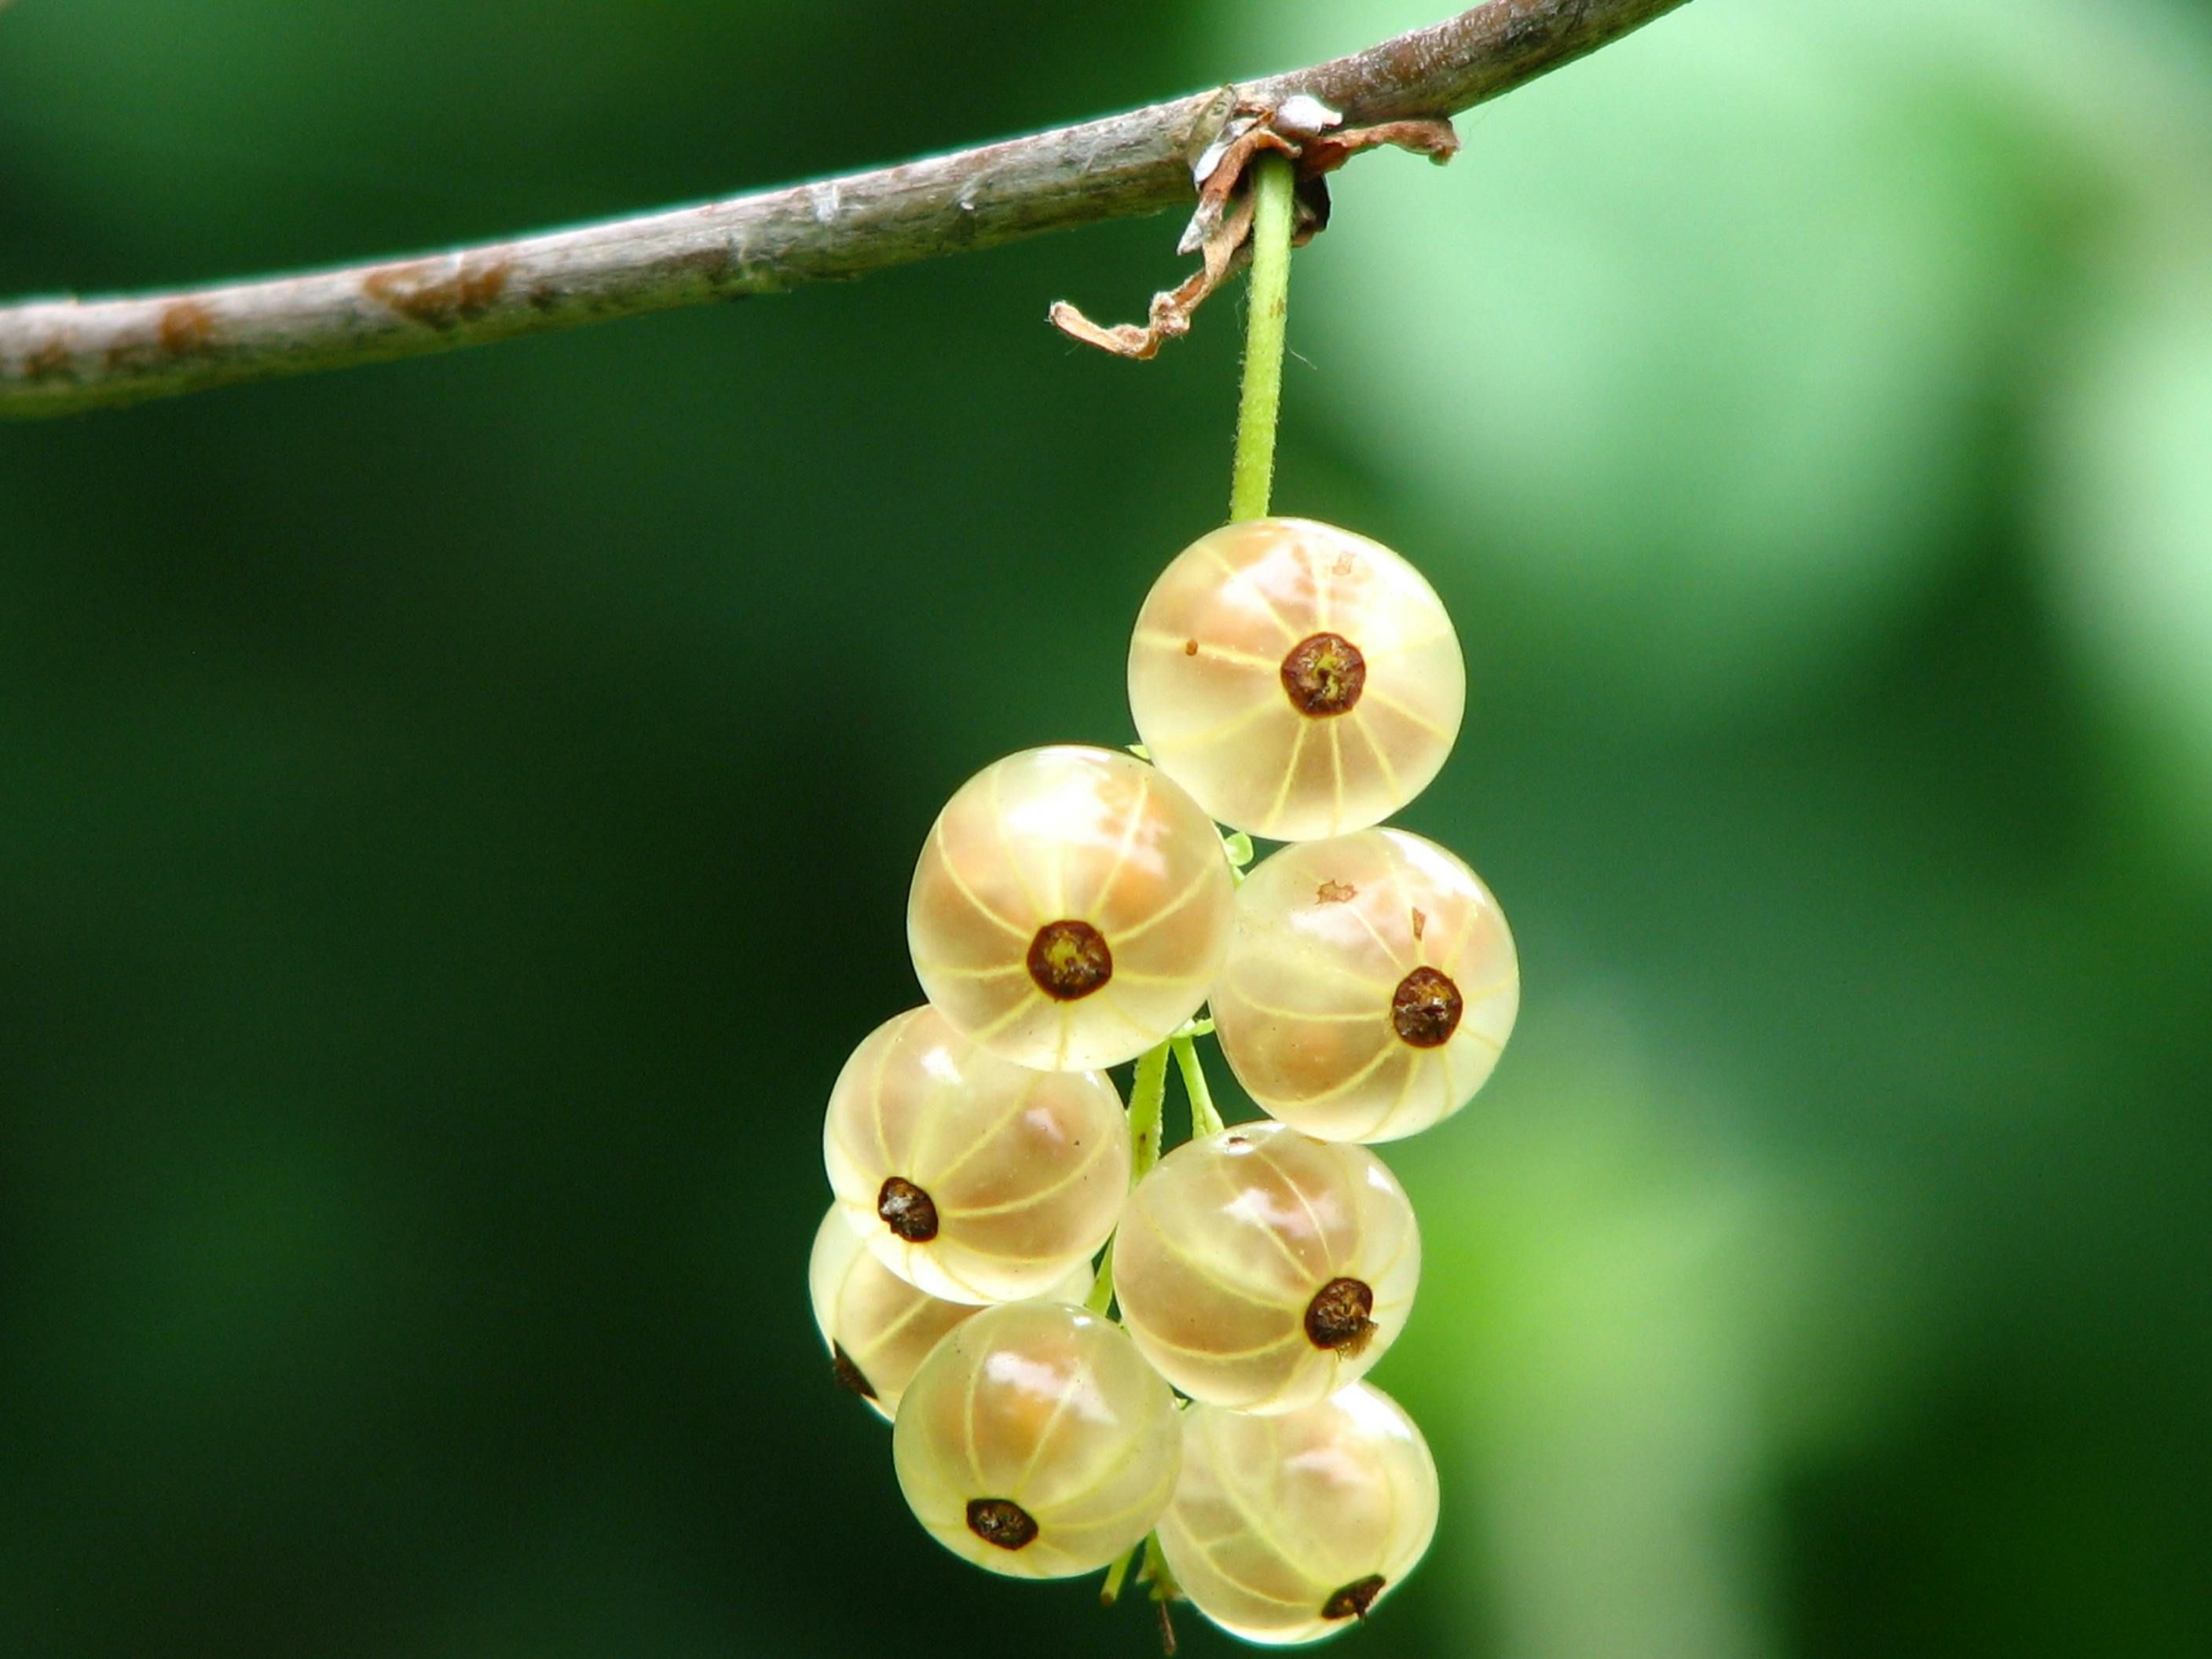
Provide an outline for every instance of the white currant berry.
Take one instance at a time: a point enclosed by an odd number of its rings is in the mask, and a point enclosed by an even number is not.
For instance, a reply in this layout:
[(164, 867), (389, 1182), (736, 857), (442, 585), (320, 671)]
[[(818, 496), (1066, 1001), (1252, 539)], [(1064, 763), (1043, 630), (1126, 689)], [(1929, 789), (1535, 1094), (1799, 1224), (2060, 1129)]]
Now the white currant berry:
[(1073, 744), (1027, 750), (1001, 759), (963, 786), (939, 816), (917, 867), (909, 897), (908, 938), (916, 971), (927, 996), (954, 1027), (993, 1052), (1020, 1064), (1056, 1069), (1103, 1066), (1129, 1059), (1161, 1041), (1196, 1012), (1227, 948), (1233, 881), (1213, 823), (1179, 787), (1130, 755)]
[(1115, 1243), (1115, 1278), (1123, 1317), (1146, 1357), (1177, 1388), (1194, 1399), (1243, 1412), (1286, 1413), (1322, 1398), (1359, 1377), (1396, 1339), (1412, 1305), (1419, 1275), (1419, 1233), (1409, 1200), (1391, 1172), (1364, 1147), (1316, 1140), (1279, 1123), (1243, 1124), (1176, 1149), (1135, 1187)]
[[(918, 1366), (948, 1330), (980, 1311), (977, 1304), (950, 1302), (928, 1295), (890, 1272), (875, 1255), (861, 1236), (833, 1204), (817, 1230), (808, 1265), (810, 1297), (816, 1322), (831, 1357), (834, 1378), (888, 1421), (895, 1416), (901, 1395)], [(1088, 1261), (1079, 1263), (1045, 1293), (1049, 1299), (1080, 1301), (1090, 1288), (1093, 1273)]]
[(1353, 532), (1305, 520), (1269, 518), (1229, 525), (1202, 538), (1170, 562), (1144, 601), (1131, 647), (1128, 672), (1132, 716), (1156, 764), (1218, 820), (1255, 835), (1291, 842), (1341, 834), (1376, 823), (1406, 805), (1437, 775), (1461, 726), (1465, 696), (1465, 669), (1456, 635), (1437, 593), (1398, 554)]
[(1041, 1295), (1096, 1253), (1113, 1231), (1127, 1194), (1131, 1161), (1127, 1116), (1113, 1085), (1099, 1072), (1042, 1073), (983, 1052), (955, 1032), (933, 1007), (897, 1015), (869, 1036), (848, 1059), (834, 1087), (824, 1125), (824, 1161), (840, 1210), (884, 1266), (927, 1294), (972, 1304)]
[(1458, 1111), (1488, 1079), (1518, 1013), (1519, 977), (1513, 938), (1492, 893), (1465, 864), (1437, 844), (1401, 830), (1375, 830), (1283, 848), (1255, 868), (1237, 893), (1237, 923), (1228, 961), (1209, 998), (1223, 1053), (1250, 1097), (1275, 1118), (1322, 1139), (1381, 1142), (1412, 1134)]
[(1161, 1546), (1179, 1586), (1205, 1617), (1235, 1636), (1262, 1644), (1287, 1645), (1319, 1640), (1365, 1618), (1377, 1601), (1397, 1585), (1425, 1553), (1437, 1524), (1438, 1483), (1434, 1461), (1416, 1425), (1393, 1400), (1369, 1384), (1358, 1383), (1292, 1413), (1261, 1417), (1196, 1404), (1183, 1413), (1184, 1455), (1176, 1493), (1158, 1526)]
[(1151, 1531), (1173, 1492), (1182, 1443), (1172, 1394), (1117, 1325), (1070, 1304), (1029, 1300), (992, 1308), (955, 1328), (931, 1353), (908, 1386), (896, 1417), (893, 1452), (899, 1484), (915, 1515), (939, 1541), (979, 1566), (1012, 1576), (1052, 1579), (1105, 1567)]

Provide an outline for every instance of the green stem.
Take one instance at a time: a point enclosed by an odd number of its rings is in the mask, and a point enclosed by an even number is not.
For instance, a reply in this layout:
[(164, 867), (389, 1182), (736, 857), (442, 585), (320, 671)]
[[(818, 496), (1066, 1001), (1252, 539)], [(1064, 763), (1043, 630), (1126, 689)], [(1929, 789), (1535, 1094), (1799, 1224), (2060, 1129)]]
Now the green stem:
[(1091, 1291), (1086, 1298), (1085, 1305), (1091, 1312), (1103, 1316), (1109, 1313), (1115, 1296), (1115, 1284), (1113, 1267), (1114, 1241), (1109, 1238), (1101, 1258)]
[(1235, 522), (1267, 516), (1269, 507), (1281, 388), (1291, 244), (1294, 225), (1294, 176), (1290, 161), (1280, 155), (1262, 152), (1250, 172), (1255, 200), (1247, 343), (1232, 478), (1231, 519)]
[[(1137, 1060), (1127, 1118), (1132, 1143), (1132, 1182), (1141, 1179), (1159, 1159), (1168, 1066), (1171, 1041), (1164, 1041), (1148, 1050)], [(1112, 1305), (1114, 1295), (1113, 1241), (1109, 1239), (1085, 1304), (1092, 1311), (1103, 1316)]]
[(1133, 1148), (1132, 1181), (1141, 1180), (1158, 1160), (1166, 1085), (1166, 1073), (1171, 1042), (1165, 1040), (1141, 1055), (1136, 1064), (1128, 1117)]
[(1164, 1653), (1172, 1656), (1176, 1652), (1175, 1632), (1169, 1611), (1171, 1602), (1181, 1596), (1180, 1588), (1166, 1562), (1156, 1532), (1147, 1535), (1143, 1546), (1145, 1566), (1143, 1577), (1151, 1582), (1151, 1595), (1158, 1608)]
[(1170, 1042), (1190, 1105), (1193, 1139), (1219, 1133), (1226, 1127), (1212, 1099), (1209, 1085), (1194, 1039), (1179, 1036)]
[(1133, 1546), (1112, 1565), (1101, 1593), (1102, 1606), (1112, 1607), (1117, 1600), (1129, 1570), (1141, 1546)]

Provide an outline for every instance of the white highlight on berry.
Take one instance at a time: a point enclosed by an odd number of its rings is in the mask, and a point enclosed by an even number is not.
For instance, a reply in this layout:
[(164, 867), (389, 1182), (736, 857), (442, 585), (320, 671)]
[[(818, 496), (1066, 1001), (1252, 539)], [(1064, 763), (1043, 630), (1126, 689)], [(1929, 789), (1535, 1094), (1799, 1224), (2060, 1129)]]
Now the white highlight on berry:
[[(1141, 607), (1127, 672), (1133, 719), (1156, 764), (1217, 819), (1258, 836), (1294, 841), (1338, 835), (1374, 824), (1406, 805), (1437, 775), (1455, 738), (1463, 715), (1466, 672), (1455, 632), (1434, 590), (1401, 556), (1356, 533), (1306, 520), (1270, 518), (1230, 525), (1203, 537), (1170, 563)], [(1285, 659), (1319, 636), (1354, 647), (1357, 666), (1333, 647), (1310, 659), (1323, 713), (1303, 712), (1285, 679)]]
[[(1279, 1123), (1244, 1123), (1174, 1150), (1135, 1187), (1115, 1241), (1115, 1283), (1124, 1319), (1146, 1359), (1191, 1398), (1243, 1412), (1285, 1413), (1314, 1403), (1358, 1379), (1395, 1340), (1413, 1301), (1421, 1261), (1419, 1231), (1410, 1202), (1391, 1172), (1364, 1147), (1318, 1141)], [(1330, 1299), (1340, 1318), (1358, 1293), (1344, 1289), (1346, 1280), (1366, 1292), (1365, 1329), (1349, 1332), (1336, 1346), (1322, 1346), (1327, 1325), (1315, 1326), (1316, 1298), (1339, 1286)]]
[(899, 1484), (917, 1519), (945, 1547), (979, 1566), (1012, 1577), (1059, 1578), (1104, 1568), (1151, 1531), (1174, 1491), (1182, 1443), (1172, 1395), (1116, 1325), (1072, 1305), (1030, 1300), (990, 1309), (954, 1328), (929, 1356), (908, 1387), (897, 1415), (892, 1447)]
[(1127, 1192), (1132, 1159), (1126, 1115), (1113, 1085), (1099, 1072), (1036, 1072), (986, 1053), (958, 1035), (933, 1007), (897, 1015), (869, 1036), (848, 1060), (833, 1090), (824, 1124), (824, 1161), (841, 1212), (885, 1267), (929, 1295), (971, 1304), (1044, 1294), (1094, 1255), (1114, 1231)]
[[(893, 1273), (869, 1249), (864, 1238), (833, 1204), (818, 1227), (809, 1261), (809, 1287), (812, 1312), (827, 1351), (842, 1358), (850, 1372), (847, 1382), (863, 1385), (862, 1400), (887, 1422), (895, 1416), (900, 1397), (914, 1373), (946, 1332), (980, 1311), (975, 1304), (954, 1303), (928, 1295)], [(1088, 1261), (1079, 1263), (1045, 1293), (1050, 1300), (1080, 1302), (1091, 1286), (1092, 1273)]]
[[(1457, 1112), (1486, 1081), (1513, 1027), (1519, 1003), (1519, 974), (1512, 935), (1492, 894), (1465, 864), (1437, 844), (1400, 830), (1375, 830), (1285, 848), (1258, 866), (1238, 890), (1230, 957), (1209, 999), (1223, 1054), (1251, 1097), (1274, 1117), (1320, 1139), (1382, 1142), (1408, 1136)], [(1439, 1042), (1445, 990), (1459, 1005)]]
[(918, 864), (908, 901), (908, 942), (923, 991), (951, 1025), (991, 1052), (1024, 1065), (1054, 1069), (1093, 1068), (1125, 1061), (1166, 1037), (1196, 1011), (1226, 951), (1233, 883), (1214, 825), (1180, 787), (1129, 754), (1068, 744), (1022, 751), (995, 763), (961, 787), (938, 817)]
[(1195, 1404), (1183, 1414), (1184, 1461), (1175, 1498), (1158, 1526), (1162, 1549), (1185, 1595), (1214, 1624), (1245, 1640), (1273, 1646), (1308, 1643), (1336, 1633), (1362, 1618), (1417, 1565), (1431, 1540), (1437, 1520), (1438, 1482), (1434, 1461), (1416, 1425), (1394, 1401), (1370, 1385), (1360, 1382), (1295, 1413), (1261, 1418)]

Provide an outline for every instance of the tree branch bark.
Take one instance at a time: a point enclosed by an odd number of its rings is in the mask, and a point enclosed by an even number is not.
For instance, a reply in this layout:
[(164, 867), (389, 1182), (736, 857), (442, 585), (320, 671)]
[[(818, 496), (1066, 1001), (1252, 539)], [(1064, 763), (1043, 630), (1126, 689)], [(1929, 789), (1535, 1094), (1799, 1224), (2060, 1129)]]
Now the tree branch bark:
[(0, 307), (0, 417), (52, 416), (235, 383), (412, 356), (710, 301), (766, 294), (1107, 219), (1150, 214), (1194, 202), (1192, 165), (1236, 103), (1268, 106), (1304, 92), (1342, 112), (1348, 126), (1452, 115), (1595, 49), (1685, 3), (1681, 0), (1492, 0), (1445, 21), (1316, 67), (1068, 127), (879, 170), (427, 257), (131, 297), (33, 301)]

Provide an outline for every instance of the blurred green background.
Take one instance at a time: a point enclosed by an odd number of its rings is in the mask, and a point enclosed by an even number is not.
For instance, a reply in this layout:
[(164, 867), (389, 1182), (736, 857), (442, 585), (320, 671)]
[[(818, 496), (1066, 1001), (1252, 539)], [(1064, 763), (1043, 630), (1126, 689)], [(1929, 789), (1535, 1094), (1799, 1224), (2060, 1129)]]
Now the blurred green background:
[[(1424, 1570), (1343, 1652), (1525, 1659), (2212, 1653), (2212, 23), (2179, 0), (1701, 0), (1638, 36), (1465, 118), (1461, 161), (1364, 160), (1340, 180), (1335, 226), (1297, 260), (1279, 505), (1376, 534), (1422, 565), (1453, 608), (1471, 663), (1470, 720), (1446, 775), (1401, 820), (1462, 851), (1500, 893), (1525, 962), (1523, 1021), (1492, 1088), (1449, 1127), (1388, 1152), (1422, 1211), (1430, 1260), (1417, 1318), (1376, 1376), (1424, 1422), (1445, 1474), (1443, 1526)], [(1048, 739), (1126, 742), (1125, 631), (1155, 571), (1224, 510), (1242, 294), (1148, 367), (1074, 349), (1042, 324), (1055, 297), (1119, 320), (1183, 270), (1163, 218), (892, 272), (862, 283), (55, 424), (0, 428), (0, 1653), (433, 1657), (1145, 1653), (1147, 1613), (962, 1568), (908, 1521), (878, 1423), (830, 1387), (804, 1297), (823, 1097), (847, 1049), (916, 995), (902, 939), (910, 859), (942, 799), (994, 756)], [(1017, 131), (1349, 50), (1438, 15), (1437, 0), (927, 7), (660, 0), (19, 0), (0, 14), (0, 295), (158, 284), (393, 252), (779, 182)], [(1231, 1648), (1186, 1617), (1188, 1651)]]

